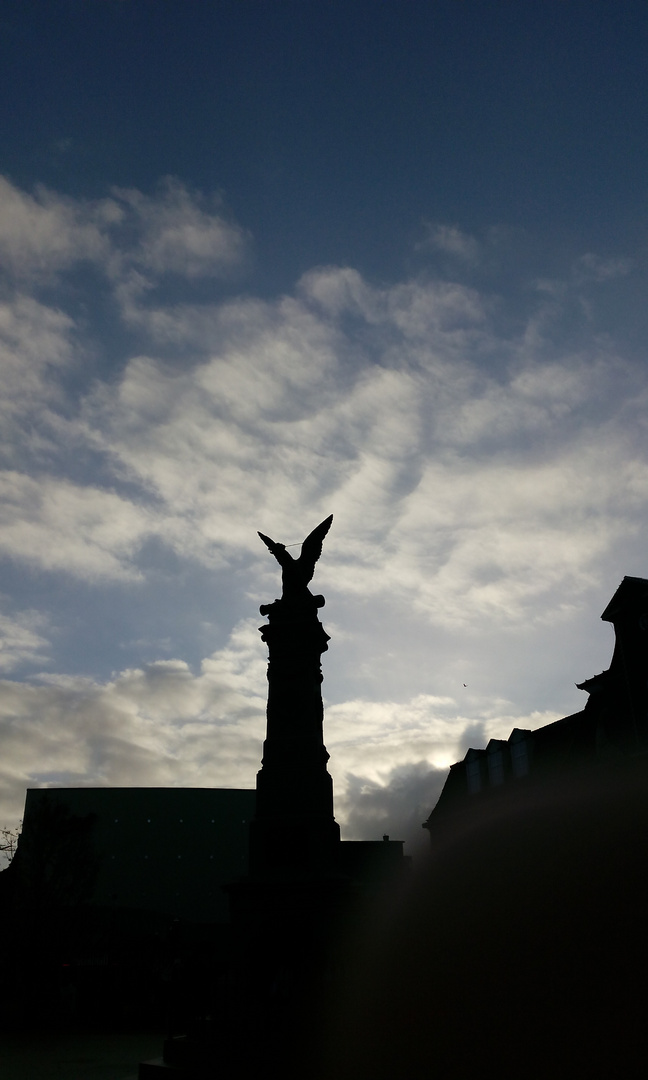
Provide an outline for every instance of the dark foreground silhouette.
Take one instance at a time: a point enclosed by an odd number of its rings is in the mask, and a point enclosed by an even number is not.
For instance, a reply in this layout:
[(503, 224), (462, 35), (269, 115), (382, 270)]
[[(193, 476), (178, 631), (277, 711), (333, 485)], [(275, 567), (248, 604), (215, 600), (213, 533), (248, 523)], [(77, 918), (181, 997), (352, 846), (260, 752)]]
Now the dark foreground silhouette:
[(467, 831), (448, 832), (445, 845), (397, 902), (378, 911), (354, 958), (353, 971), (336, 1002), (325, 1075), (340, 1080), (437, 1075), (444, 1078), (489, 1075), (526, 1078), (622, 1077), (644, 1075), (647, 1049), (648, 887), (645, 854), (648, 831), (648, 766), (642, 759), (569, 777), (521, 804), (513, 798), (494, 806)]

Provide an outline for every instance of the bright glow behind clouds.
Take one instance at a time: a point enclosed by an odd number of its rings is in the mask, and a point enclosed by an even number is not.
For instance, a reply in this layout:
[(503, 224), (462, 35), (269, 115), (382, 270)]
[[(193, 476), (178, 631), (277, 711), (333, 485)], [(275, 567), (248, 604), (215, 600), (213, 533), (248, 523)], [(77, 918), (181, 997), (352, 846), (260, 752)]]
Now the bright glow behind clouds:
[[(646, 370), (591, 315), (601, 291), (633, 271), (628, 261), (583, 256), (560, 282), (528, 280), (523, 301), (461, 280), (461, 267), (485, 257), (487, 245), (449, 225), (430, 228), (426, 245), (458, 258), (454, 274), (429, 271), (389, 286), (372, 284), (352, 267), (314, 268), (286, 295), (270, 299), (190, 291), (243, 270), (253, 241), (216, 201), (167, 179), (153, 195), (120, 189), (95, 202), (20, 189), (5, 179), (0, 190), (0, 252), (8, 275), (0, 309), (3, 430), (1, 551), (4, 569), (1, 666), (0, 731), (7, 822), (19, 815), (25, 786), (39, 783), (253, 785), (264, 733), (265, 657), (254, 612), (280, 589), (277, 568), (258, 543), (256, 528), (292, 544), (332, 511), (336, 517), (314, 583), (328, 598), (322, 619), (333, 640), (324, 662), (328, 742), (340, 816), (357, 836), (409, 830), (432, 807), (446, 766), (475, 741), (546, 722), (584, 703), (569, 686), (608, 664), (611, 644), (594, 623), (624, 573), (645, 575), (644, 536), (648, 495)], [(89, 645), (110, 617), (120, 638), (110, 655), (90, 661)], [(213, 647), (203, 653), (189, 636), (184, 608)], [(106, 377), (100, 360), (107, 351), (119, 357)]]

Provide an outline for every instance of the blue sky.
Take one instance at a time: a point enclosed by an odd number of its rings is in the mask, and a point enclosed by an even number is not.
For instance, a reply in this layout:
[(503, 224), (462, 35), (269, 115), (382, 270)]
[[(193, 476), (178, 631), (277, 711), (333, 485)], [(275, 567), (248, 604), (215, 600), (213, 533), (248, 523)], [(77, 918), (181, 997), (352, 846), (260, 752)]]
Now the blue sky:
[(255, 531), (295, 544), (331, 512), (335, 517), (313, 585), (328, 598), (322, 620), (333, 640), (324, 660), (327, 742), (344, 836), (416, 835), (452, 760), (517, 726), (535, 727), (582, 707), (584, 695), (573, 686), (609, 664), (613, 634), (597, 618), (624, 575), (648, 576), (645, 540), (648, 493), (646, 314), (648, 11), (643, 3), (329, 2), (325, 4), (160, 0), (5, 3), (0, 18), (0, 267), (0, 362), (3, 371), (0, 551), (0, 821), (18, 819), (26, 787), (41, 784), (252, 786), (264, 736), (265, 656), (257, 607), (277, 595), (280, 575)]

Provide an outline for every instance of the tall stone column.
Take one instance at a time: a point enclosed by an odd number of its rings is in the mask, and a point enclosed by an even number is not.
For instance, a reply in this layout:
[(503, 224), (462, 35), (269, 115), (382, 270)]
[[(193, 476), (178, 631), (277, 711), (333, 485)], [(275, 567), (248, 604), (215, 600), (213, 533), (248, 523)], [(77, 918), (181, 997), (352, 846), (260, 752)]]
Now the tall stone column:
[[(339, 827), (334, 819), (332, 779), (326, 768), (329, 756), (324, 745), (321, 656), (327, 649), (329, 639), (318, 617), (318, 609), (324, 605), (324, 597), (312, 595), (307, 587), (321, 548), (322, 537), (316, 529), (304, 543), (300, 560), (293, 560), (284, 547), (262, 537), (283, 566), (283, 597), (259, 609), (269, 620), (259, 631), (269, 650), (267, 724), (261, 769), (257, 775), (257, 796), (256, 817), (251, 826), (251, 872), (253, 876), (321, 873), (332, 865), (340, 838)], [(331, 518), (317, 528), (328, 532)]]

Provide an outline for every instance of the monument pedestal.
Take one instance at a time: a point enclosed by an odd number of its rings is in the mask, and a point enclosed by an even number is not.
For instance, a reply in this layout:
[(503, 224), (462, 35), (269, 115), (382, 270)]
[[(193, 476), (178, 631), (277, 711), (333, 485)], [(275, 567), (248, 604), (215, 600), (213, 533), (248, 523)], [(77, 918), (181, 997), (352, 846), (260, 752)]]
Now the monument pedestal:
[(323, 718), (321, 656), (327, 649), (329, 639), (316, 614), (325, 602), (323, 597), (313, 597), (306, 589), (298, 600), (283, 599), (261, 607), (261, 613), (268, 616), (268, 623), (259, 630), (269, 650), (268, 677), (267, 731), (263, 749), (262, 767), (257, 776), (257, 804), (250, 834), (250, 876), (254, 880), (290, 874), (307, 875), (328, 873), (335, 862), (335, 852), (340, 840), (339, 827), (334, 819), (332, 779), (327, 769), (328, 756), (323, 739)]

